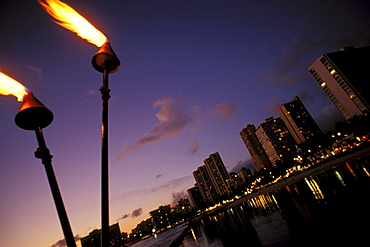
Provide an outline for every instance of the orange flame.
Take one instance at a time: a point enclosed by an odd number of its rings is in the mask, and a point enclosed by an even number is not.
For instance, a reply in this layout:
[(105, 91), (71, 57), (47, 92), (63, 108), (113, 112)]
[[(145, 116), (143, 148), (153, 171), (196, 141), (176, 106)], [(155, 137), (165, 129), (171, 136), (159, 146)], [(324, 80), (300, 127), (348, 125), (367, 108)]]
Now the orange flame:
[(71, 7), (67, 4), (58, 0), (44, 0), (45, 2), (38, 0), (38, 1), (42, 6), (46, 12), (56, 19), (56, 23), (61, 26), (75, 33), (82, 38), (95, 45), (100, 48), (107, 40), (106, 36), (102, 32), (97, 29), (88, 21), (76, 11)]
[(25, 88), (22, 84), (8, 76), (0, 72), (0, 94), (5, 95), (12, 95), (16, 97), (18, 101), (22, 101), (24, 96), (27, 94), (26, 87)]

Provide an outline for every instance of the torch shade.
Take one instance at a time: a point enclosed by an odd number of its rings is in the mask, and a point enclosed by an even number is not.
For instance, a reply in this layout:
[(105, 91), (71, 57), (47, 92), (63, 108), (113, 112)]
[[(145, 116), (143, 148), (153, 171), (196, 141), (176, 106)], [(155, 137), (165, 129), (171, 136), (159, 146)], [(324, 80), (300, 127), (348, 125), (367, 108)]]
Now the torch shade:
[(15, 120), (16, 125), (21, 128), (27, 130), (35, 130), (39, 128), (44, 128), (51, 124), (53, 120), (53, 113), (47, 108), (34, 96), (32, 92), (28, 92), (28, 94), (24, 96), (23, 101), (16, 115)]
[(102, 45), (98, 52), (96, 53), (92, 59), (92, 64), (94, 68), (98, 71), (102, 73), (103, 73), (105, 69), (108, 73), (112, 73), (117, 71), (120, 67), (120, 61), (116, 55), (111, 47), (109, 42), (106, 42), (106, 43)]

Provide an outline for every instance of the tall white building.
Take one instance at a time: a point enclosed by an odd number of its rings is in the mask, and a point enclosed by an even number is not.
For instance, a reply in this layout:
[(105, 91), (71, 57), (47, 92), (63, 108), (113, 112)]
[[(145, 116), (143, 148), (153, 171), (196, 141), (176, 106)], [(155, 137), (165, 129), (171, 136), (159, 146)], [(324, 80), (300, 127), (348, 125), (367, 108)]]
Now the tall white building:
[(370, 110), (370, 93), (369, 86), (370, 78), (369, 74), (370, 64), (370, 46), (360, 48), (348, 47), (343, 48), (339, 51), (324, 54), (317, 59), (309, 69), (309, 71), (325, 92), (346, 120), (352, 119), (355, 115), (360, 115), (368, 113)]

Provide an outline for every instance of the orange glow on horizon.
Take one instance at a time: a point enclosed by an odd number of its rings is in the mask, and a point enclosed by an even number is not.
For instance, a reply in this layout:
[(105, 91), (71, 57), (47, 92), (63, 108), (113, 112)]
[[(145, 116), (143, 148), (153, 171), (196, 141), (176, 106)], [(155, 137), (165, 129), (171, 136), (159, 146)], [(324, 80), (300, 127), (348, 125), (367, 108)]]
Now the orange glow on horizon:
[(71, 7), (67, 4), (58, 0), (38, 0), (38, 1), (44, 9), (47, 12), (53, 17), (55, 18), (54, 22), (63, 27), (75, 33), (80, 37), (97, 46), (97, 47), (101, 47), (107, 40), (106, 36), (102, 32), (97, 29), (87, 20)]
[(26, 87), (25, 88), (22, 84), (10, 77), (1, 72), (0, 73), (0, 94), (5, 95), (12, 95), (16, 97), (18, 101), (22, 101), (24, 96), (27, 94)]

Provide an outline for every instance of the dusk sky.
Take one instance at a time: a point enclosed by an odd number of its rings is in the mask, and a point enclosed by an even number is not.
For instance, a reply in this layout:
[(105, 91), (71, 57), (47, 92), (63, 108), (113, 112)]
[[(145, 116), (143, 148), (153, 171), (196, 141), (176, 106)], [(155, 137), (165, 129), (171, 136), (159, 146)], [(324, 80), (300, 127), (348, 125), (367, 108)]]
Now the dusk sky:
[[(248, 124), (258, 125), (271, 116), (278, 117), (277, 108), (298, 95), (324, 131), (332, 127), (333, 121), (340, 119), (339, 113), (306, 69), (323, 53), (336, 51), (345, 46), (370, 46), (370, 2), (366, 0), (351, 1), (337, 0), (284, 1), (214, 0), (70, 0), (66, 2), (106, 35), (121, 62), (121, 69), (109, 76), (111, 95), (109, 103), (110, 216), (110, 225), (118, 221), (122, 231), (129, 232), (159, 206), (174, 203), (195, 183), (192, 173), (212, 153), (219, 152), (229, 172), (239, 172), (242, 165), (250, 166), (250, 155), (238, 133)], [(19, 81), (55, 114), (53, 123), (43, 130), (46, 143), (53, 156), (52, 162), (74, 235), (84, 237), (95, 228), (100, 228), (101, 96), (99, 92), (104, 77), (92, 67), (91, 60), (98, 48), (55, 23), (36, 0), (0, 0), (0, 71)], [(20, 105), (14, 96), (0, 96), (1, 171), (0, 176), (0, 246), (16, 247), (21, 246), (36, 247), (63, 246), (60, 241), (64, 238), (43, 166), (33, 155), (38, 146), (34, 132), (18, 128), (13, 121)]]

